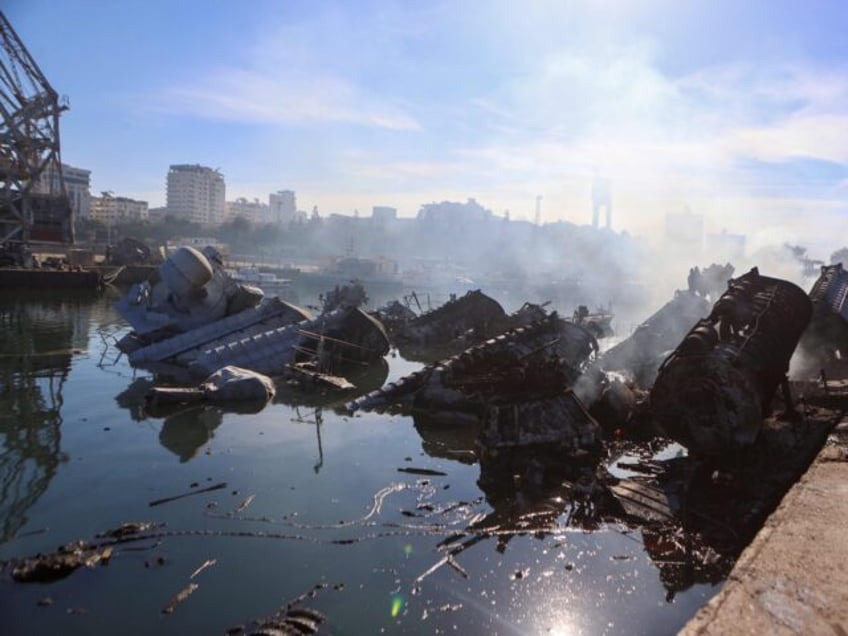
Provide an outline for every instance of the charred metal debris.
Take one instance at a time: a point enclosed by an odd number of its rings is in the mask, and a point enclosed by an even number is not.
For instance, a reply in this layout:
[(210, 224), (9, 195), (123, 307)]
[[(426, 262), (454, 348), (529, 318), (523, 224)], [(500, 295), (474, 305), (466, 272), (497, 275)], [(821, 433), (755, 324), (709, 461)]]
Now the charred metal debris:
[[(815, 309), (819, 324), (845, 323), (848, 276), (840, 265), (825, 268), (810, 297), (790, 282), (760, 275), (756, 268), (729, 282), (719, 297), (717, 287), (734, 272), (731, 264), (690, 269), (687, 290), (680, 291), (628, 337), (601, 355), (597, 337), (611, 333), (612, 311), (579, 306), (569, 321), (543, 306), (529, 303), (508, 315), (497, 301), (476, 289), (435, 309), (415, 314), (407, 296), (405, 306), (396, 301), (370, 314), (360, 307), (368, 298), (362, 285), (338, 287), (325, 294), (323, 310), (318, 316), (229, 279), (218, 252), (182, 247), (161, 265), (155, 279), (133, 288), (117, 307), (135, 329), (117, 344), (134, 365), (181, 373), (194, 381), (192, 386), (153, 388), (149, 402), (237, 399), (241, 393), (228, 387), (238, 379), (245, 387), (252, 373), (258, 399), (272, 399), (275, 383), (295, 384), (310, 390), (341, 392), (357, 389), (347, 377), (383, 360), (393, 344), (408, 359), (427, 361), (426, 367), (345, 404), (348, 414), (363, 409), (426, 413), (429, 419), (457, 426), (470, 423), (482, 429), (477, 441), (480, 449), (542, 447), (555, 438), (564, 447), (586, 450), (599, 447), (604, 436), (620, 430), (665, 434), (695, 455), (716, 457), (752, 445), (779, 385), (790, 408), (787, 374), (790, 359)], [(831, 331), (817, 330), (817, 341), (832, 342)], [(496, 434), (508, 419), (514, 437)], [(214, 374), (229, 368), (225, 381)], [(421, 311), (419, 298), (411, 296)]]
[[(239, 307), (254, 292), (234, 292), (242, 301), (223, 304), (239, 309), (194, 325), (212, 295), (232, 288), (221, 278), (213, 253), (208, 270), (184, 285), (171, 276), (171, 290), (146, 291), (123, 303), (136, 332), (119, 344), (134, 364), (179, 367), (198, 380), (232, 364), (231, 377), (243, 377), (238, 367), (270, 376), (293, 404), (310, 402), (289, 392), (290, 385), (339, 394), (365, 385), (346, 380), (382, 364), (382, 374), (361, 397), (334, 402), (345, 415), (365, 410), (411, 414), (428, 455), (481, 464), (479, 485), (496, 510), (507, 502), (550, 501), (552, 491), (570, 506), (569, 522), (592, 526), (604, 521), (624, 521), (641, 527), (659, 559), (677, 563), (682, 549), (703, 568), (695, 580), (716, 580), (813, 455), (844, 401), (821, 402), (833, 393), (824, 374), (792, 390), (786, 374), (799, 341), (832, 361), (848, 354), (848, 276), (840, 265), (825, 267), (809, 295), (791, 282), (761, 275), (756, 268), (733, 280), (731, 264), (690, 269), (688, 285), (618, 344), (603, 351), (598, 341), (612, 332), (612, 311), (579, 306), (569, 321), (543, 305), (527, 303), (512, 315), (479, 289), (455, 298), (435, 310), (424, 311), (415, 294), (370, 313), (363, 309), (365, 290), (338, 288), (327, 294), (318, 316), (274, 298)], [(385, 355), (392, 347), (426, 366), (386, 386)], [(213, 377), (182, 391), (211, 400), (228, 393)], [(672, 459), (658, 459), (655, 452), (679, 444)], [(192, 254), (181, 267), (206, 271)], [(158, 391), (159, 400), (180, 399), (175, 391)], [(668, 580), (684, 576), (673, 567)], [(622, 455), (637, 454), (626, 467)]]
[[(531, 306), (534, 313), (524, 324), (438, 361), (345, 405), (348, 413), (364, 409), (412, 414), (428, 452), (466, 462), (472, 457), (481, 463), (480, 488), (537, 494), (559, 480), (572, 483), (596, 512), (645, 524), (677, 533), (682, 524), (710, 539), (700, 555), (708, 562), (736, 552), (810, 459), (834, 413), (812, 405), (827, 391), (810, 391), (797, 384), (794, 399), (787, 375), (792, 356), (810, 321), (817, 296), (820, 307), (844, 307), (845, 289), (840, 267), (822, 272), (830, 290), (828, 297), (820, 280), (811, 297), (793, 283), (761, 275), (756, 268), (733, 280), (730, 264), (690, 271), (689, 285), (617, 345), (600, 354), (595, 335), (585, 326), (588, 308), (578, 308), (572, 321), (566, 321), (538, 306)], [(505, 319), (478, 292), (453, 301), (455, 317), (472, 315), (455, 309), (462, 301), (477, 309), (474, 318), (435, 328), (439, 320), (406, 319), (419, 328), (395, 327), (396, 333), (414, 334), (419, 345), (454, 343), (458, 337), (473, 337)], [(680, 444), (679, 456), (670, 461), (644, 457), (631, 467), (644, 473), (623, 479), (605, 471), (604, 456), (610, 462), (623, 444), (644, 448), (655, 442)], [(740, 475), (761, 486), (761, 493), (740, 487)], [(657, 542), (659, 553), (671, 553), (675, 541)], [(456, 430), (472, 431), (460, 438)]]
[(807, 357), (806, 361), (808, 372), (824, 374), (832, 373), (844, 374), (848, 360), (848, 274), (841, 263), (821, 267), (821, 274), (813, 286), (809, 294), (813, 309), (811, 324), (803, 336), (800, 347)]
[(782, 385), (790, 408), (788, 381), (789, 361), (811, 317), (811, 302), (803, 290), (789, 282), (763, 276), (755, 269), (730, 282), (728, 289), (716, 302), (708, 317), (698, 321), (662, 365), (651, 392), (651, 406), (655, 420), (668, 436), (685, 446), (693, 454), (714, 456), (751, 445), (758, 435), (764, 417), (769, 414), (776, 389)]

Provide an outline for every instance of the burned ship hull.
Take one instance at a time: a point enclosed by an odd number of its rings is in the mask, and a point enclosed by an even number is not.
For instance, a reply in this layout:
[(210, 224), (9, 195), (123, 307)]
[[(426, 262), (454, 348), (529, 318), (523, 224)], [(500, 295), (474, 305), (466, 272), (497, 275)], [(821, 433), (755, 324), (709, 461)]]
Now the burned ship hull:
[(247, 335), (232, 332), (168, 360), (185, 367), (196, 377), (205, 377), (225, 366), (234, 365), (270, 375), (281, 375), (287, 365), (314, 360), (323, 372), (335, 373), (345, 363), (356, 362), (369, 363), (382, 358), (389, 350), (388, 338), (379, 322), (358, 308), (338, 310), (307, 320)]
[(605, 371), (623, 371), (632, 376), (640, 386), (650, 387), (664, 358), (680, 341), (694, 322), (708, 314), (710, 305), (704, 298), (688, 291), (677, 291), (672, 299), (640, 325), (636, 329), (631, 336), (605, 352), (599, 360), (599, 367)]
[[(390, 327), (392, 340), (405, 359), (429, 362), (457, 353), (470, 346), (483, 341), (506, 330), (506, 313), (498, 302), (478, 290), (473, 290), (460, 297), (454, 297), (442, 306), (417, 316), (413, 313), (402, 318), (390, 319), (385, 323)], [(400, 316), (396, 309), (390, 317)]]
[(408, 410), (423, 408), (482, 413), (483, 405), (493, 401), (560, 393), (579, 377), (589, 356), (597, 352), (597, 342), (590, 332), (582, 327), (561, 319), (554, 313), (544, 319), (509, 331), (447, 359), (427, 366), (420, 370), (346, 405), (347, 410), (369, 409), (374, 410)]
[(669, 436), (687, 447), (693, 455), (717, 456), (724, 451), (742, 448), (752, 443), (759, 432), (764, 415), (768, 413), (776, 388), (785, 380), (790, 358), (811, 317), (812, 307), (806, 293), (795, 285), (783, 280), (761, 276), (755, 267), (750, 272), (729, 282), (729, 288), (717, 301), (708, 317), (697, 322), (661, 367), (650, 396), (655, 421)]
[(813, 306), (813, 312), (811, 322), (803, 337), (801, 345), (808, 357), (809, 371), (817, 373), (820, 368), (825, 368), (834, 361), (848, 359), (848, 273), (844, 269), (842, 263), (822, 267), (820, 276), (808, 294)]
[(118, 310), (135, 330), (117, 344), (129, 357), (131, 364), (178, 377), (204, 378), (227, 366), (234, 366), (273, 376), (295, 373), (298, 378), (330, 380), (348, 364), (368, 364), (384, 357), (389, 349), (389, 341), (383, 325), (375, 318), (355, 307), (342, 307), (313, 318), (309, 312), (276, 298), (264, 299), (261, 290), (235, 283), (227, 274), (217, 253), (209, 247), (202, 252), (184, 246), (159, 267), (159, 281), (136, 286), (117, 305)]
[(597, 458), (593, 452), (601, 449), (602, 429), (578, 398), (569, 390), (555, 395), (528, 400), (523, 399), (490, 405), (486, 410), (477, 443), (477, 451), (481, 467), (481, 483), (496, 483), (505, 479), (509, 480), (517, 474), (541, 484), (551, 480), (552, 475), (561, 478), (581, 465), (580, 457), (593, 464)]

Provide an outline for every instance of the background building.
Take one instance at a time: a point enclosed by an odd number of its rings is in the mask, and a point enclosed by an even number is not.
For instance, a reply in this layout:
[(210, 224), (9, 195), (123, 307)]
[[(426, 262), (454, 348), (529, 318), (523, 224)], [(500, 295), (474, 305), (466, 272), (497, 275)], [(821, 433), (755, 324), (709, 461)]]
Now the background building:
[(269, 212), (269, 205), (261, 202), (257, 199), (251, 201), (241, 196), (234, 201), (228, 201), (226, 204), (226, 220), (230, 221), (238, 217), (241, 217), (255, 224), (259, 224), (268, 222)]
[(167, 207), (163, 206), (162, 207), (148, 208), (148, 220), (152, 223), (158, 223), (164, 221), (167, 215)]
[[(89, 219), (91, 208), (90, 179), (91, 171), (74, 167), (62, 162), (62, 172), (73, 215), (77, 218)], [(53, 168), (52, 164), (48, 164), (45, 170), (41, 173), (38, 186), (39, 191), (56, 193), (60, 191), (58, 171)]]
[(593, 209), (592, 224), (593, 228), (598, 228), (600, 211), (603, 207), (606, 215), (605, 222), (605, 228), (611, 229), (612, 225), (612, 189), (610, 180), (608, 179), (596, 176), (593, 181), (592, 186), (592, 205)]
[(106, 191), (101, 197), (91, 197), (90, 208), (90, 218), (111, 225), (118, 222), (148, 220), (148, 202), (136, 200), (124, 197), (116, 197)]
[(170, 165), (167, 177), (167, 193), (166, 206), (170, 215), (202, 224), (211, 225), (219, 225), (224, 221), (226, 213), (225, 186), (223, 175), (217, 170), (196, 164)]
[(372, 211), (372, 219), (375, 223), (382, 224), (388, 223), (397, 220), (397, 209), (389, 206), (373, 206)]
[(419, 221), (432, 226), (439, 226), (456, 227), (472, 223), (487, 221), (493, 218), (492, 212), (482, 206), (473, 198), (469, 198), (466, 203), (462, 203), (445, 201), (440, 203), (423, 204), (416, 217)]
[(269, 199), (270, 215), (269, 222), (279, 224), (289, 224), (297, 218), (297, 212), (295, 192), (290, 190), (282, 190), (269, 195)]

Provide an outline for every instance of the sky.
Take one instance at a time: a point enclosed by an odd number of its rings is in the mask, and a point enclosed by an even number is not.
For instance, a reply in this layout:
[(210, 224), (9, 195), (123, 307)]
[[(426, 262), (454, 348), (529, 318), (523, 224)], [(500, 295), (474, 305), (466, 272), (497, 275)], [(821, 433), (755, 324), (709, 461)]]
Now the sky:
[(542, 221), (591, 222), (591, 182), (597, 174), (612, 181), (613, 227), (639, 236), (660, 236), (667, 212), (704, 215), (706, 232), (746, 233), (749, 244), (787, 241), (806, 245), (822, 259), (848, 241), (848, 46), (848, 4), (840, 1), (735, 0), (375, 1), (206, 1), (4, 0), (3, 11), (57, 92), (68, 97), (71, 106), (60, 122), (63, 161), (92, 171), (92, 189), (164, 204), (168, 165), (195, 162), (221, 170), (226, 180), (228, 201), (242, 196), (267, 201), (268, 192), (295, 189), (300, 209), (368, 215), (373, 205), (393, 205), (402, 216), (414, 216), (423, 203), (473, 198), (497, 214), (531, 221), (540, 195)]

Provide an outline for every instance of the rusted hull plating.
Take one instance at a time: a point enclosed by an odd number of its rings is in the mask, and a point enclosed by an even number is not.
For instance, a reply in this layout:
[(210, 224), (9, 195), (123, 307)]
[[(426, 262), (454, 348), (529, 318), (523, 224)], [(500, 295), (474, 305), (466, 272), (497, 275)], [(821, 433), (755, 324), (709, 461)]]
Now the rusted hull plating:
[(728, 290), (719, 298), (708, 318), (698, 321), (671, 355), (664, 362), (651, 392), (651, 404), (655, 420), (668, 435), (688, 448), (691, 453), (701, 455), (716, 455), (726, 450), (737, 449), (752, 443), (759, 432), (763, 417), (768, 413), (776, 389), (785, 379), (790, 359), (802, 333), (810, 321), (812, 306), (805, 292), (792, 283), (760, 275), (756, 267), (749, 272), (729, 282)]
[(701, 297), (691, 292), (678, 291), (670, 301), (650, 317), (634, 331), (632, 335), (604, 353), (599, 362), (600, 367), (606, 371), (623, 371), (629, 373), (642, 386), (646, 388), (651, 386), (656, 378), (657, 370), (667, 352), (673, 348), (687, 332), (692, 324), (707, 314), (709, 310), (709, 303)]
[(506, 318), (506, 314), (498, 302), (477, 290), (455, 299), (436, 309), (411, 320), (399, 328), (393, 337), (400, 343), (427, 345), (445, 344), (470, 330), (474, 330), (484, 337), (491, 336), (494, 325), (501, 324)]
[(839, 315), (843, 320), (848, 321), (848, 273), (844, 270), (842, 262), (831, 266), (822, 266), (820, 276), (810, 292), (810, 297), (815, 306), (820, 306), (828, 311)]
[(561, 319), (555, 314), (530, 325), (509, 331), (448, 359), (430, 365), (347, 405), (347, 410), (422, 407), (432, 407), (462, 410), (478, 410), (484, 402), (519, 395), (527, 397), (561, 392), (578, 378), (589, 355), (597, 351), (597, 343), (593, 336), (584, 328)]
[(535, 446), (556, 446), (558, 452), (574, 452), (600, 444), (602, 431), (600, 427), (573, 393), (569, 391), (556, 396), (535, 400), (514, 402), (491, 406), (487, 409), (479, 441), (482, 447), (489, 451)]
[(810, 326), (804, 335), (802, 346), (808, 355), (814, 359), (814, 370), (825, 365), (834, 358), (837, 350), (844, 359), (848, 353), (848, 273), (844, 270), (842, 262), (834, 265), (822, 266), (820, 276), (809, 293), (813, 306), (813, 316)]
[(575, 468), (580, 464), (574, 460), (582, 454), (588, 456), (600, 448), (602, 433), (601, 427), (591, 416), (577, 397), (570, 390), (554, 396), (490, 405), (486, 410), (477, 444), (477, 451), (481, 467), (480, 484), (494, 484), (505, 479), (510, 480), (517, 474), (543, 484), (550, 477)]

